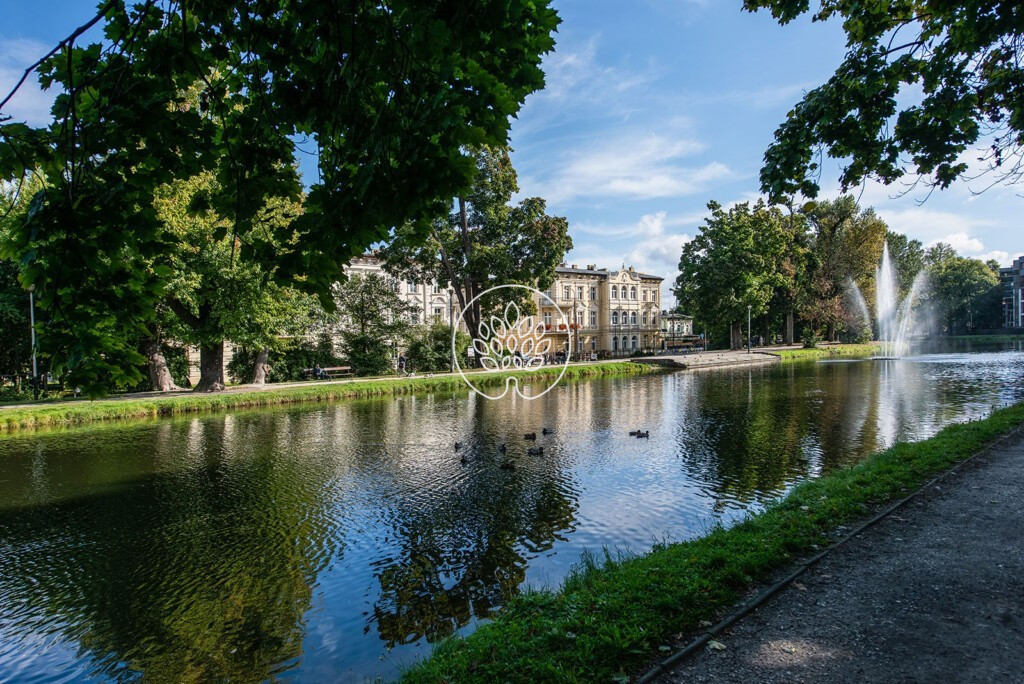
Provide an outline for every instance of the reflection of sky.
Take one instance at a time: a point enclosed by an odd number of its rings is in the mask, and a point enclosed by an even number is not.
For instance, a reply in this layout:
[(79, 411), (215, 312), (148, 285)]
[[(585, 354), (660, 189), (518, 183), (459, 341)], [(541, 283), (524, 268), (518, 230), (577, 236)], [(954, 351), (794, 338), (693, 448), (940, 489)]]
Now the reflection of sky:
[[(984, 416), (996, 404), (1024, 398), (1024, 353), (919, 356), (896, 362), (815, 363), (567, 383), (532, 403), (513, 396), (494, 403), (467, 394), (417, 396), (268, 411), (0, 439), (0, 625), (16, 617), (0, 635), (0, 670), (16, 664), (27, 672), (73, 670), (76, 656), (75, 636), (98, 628), (82, 622), (91, 611), (46, 616), (40, 607), (67, 581), (65, 604), (83, 600), (59, 571), (71, 563), (97, 573), (103, 564), (87, 563), (114, 537), (144, 533), (174, 544), (178, 524), (184, 532), (206, 521), (223, 528), (225, 572), (267, 552), (266, 543), (296, 544), (314, 574), (303, 622), (303, 652), (289, 674), (311, 680), (394, 674), (402, 665), (429, 652), (431, 641), (453, 631), (465, 632), (522, 586), (557, 586), (584, 553), (644, 552), (657, 542), (681, 540), (735, 520), (788, 490), (794, 483), (855, 461), (894, 439), (922, 439), (949, 422)], [(59, 524), (25, 521), (24, 506), (59, 506), (101, 495), (111, 500), (145, 487), (180, 520), (125, 519), (114, 528), (82, 533), (85, 547), (65, 549)], [(198, 497), (213, 481), (243, 493), (232, 506), (268, 506), (260, 536), (239, 525), (247, 509), (208, 512)], [(3, 580), (14, 568), (3, 557), (28, 551), (49, 583), (11, 588)], [(154, 577), (136, 587), (109, 587), (139, 600), (189, 601), (148, 592), (171, 591)], [(554, 427), (554, 435), (537, 437), (545, 455), (528, 457), (523, 433)], [(55, 631), (45, 641), (26, 624), (31, 616)], [(151, 637), (140, 624), (122, 627), (140, 641)], [(500, 470), (502, 442), (517, 467)], [(635, 429), (650, 430), (649, 440), (628, 436)], [(17, 531), (19, 542), (5, 541), (5, 530)], [(135, 654), (96, 654), (104, 659)]]

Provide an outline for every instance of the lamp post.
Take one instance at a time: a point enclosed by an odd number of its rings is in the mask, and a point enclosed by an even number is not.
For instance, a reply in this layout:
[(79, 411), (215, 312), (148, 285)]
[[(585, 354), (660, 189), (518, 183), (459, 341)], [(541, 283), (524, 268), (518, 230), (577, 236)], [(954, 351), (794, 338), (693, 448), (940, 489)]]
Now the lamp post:
[(35, 323), (34, 312), (34, 298), (35, 284), (29, 286), (30, 310), (30, 328), (31, 338), (32, 360), (32, 367), (34, 394), (34, 398), (38, 400), (39, 392), (38, 371), (36, 349), (36, 336), (34, 327)]
[(450, 373), (455, 373), (455, 337), (453, 312), (454, 292), (454, 287), (450, 286), (448, 287), (449, 301), (449, 321), (451, 342), (450, 349)]
[(752, 305), (748, 305), (748, 354), (752, 353), (751, 346), (752, 342), (751, 333), (751, 315)]

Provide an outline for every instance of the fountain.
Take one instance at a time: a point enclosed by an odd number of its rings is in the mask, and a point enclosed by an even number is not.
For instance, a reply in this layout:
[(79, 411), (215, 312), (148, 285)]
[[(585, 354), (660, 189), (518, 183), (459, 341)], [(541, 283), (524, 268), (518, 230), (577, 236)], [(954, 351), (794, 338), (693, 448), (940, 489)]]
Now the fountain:
[(879, 334), (878, 338), (883, 346), (883, 355), (879, 359), (895, 359), (906, 354), (909, 348), (908, 341), (914, 318), (914, 305), (920, 295), (925, 283), (926, 275), (924, 269), (917, 274), (905, 299), (899, 302), (899, 288), (896, 271), (890, 257), (887, 241), (883, 245), (882, 261), (876, 270), (876, 318)]
[[(909, 351), (908, 341), (914, 326), (916, 312), (915, 307), (926, 283), (927, 277), (924, 269), (917, 274), (905, 299), (901, 303), (896, 269), (891, 259), (887, 242), (883, 246), (882, 259), (876, 271), (876, 293), (875, 310), (878, 333), (878, 338), (883, 348), (882, 356), (872, 357), (877, 360), (891, 360), (898, 359)], [(871, 320), (865, 300), (856, 282), (848, 277), (847, 284), (847, 291), (857, 312), (863, 319), (867, 326), (871, 327)]]

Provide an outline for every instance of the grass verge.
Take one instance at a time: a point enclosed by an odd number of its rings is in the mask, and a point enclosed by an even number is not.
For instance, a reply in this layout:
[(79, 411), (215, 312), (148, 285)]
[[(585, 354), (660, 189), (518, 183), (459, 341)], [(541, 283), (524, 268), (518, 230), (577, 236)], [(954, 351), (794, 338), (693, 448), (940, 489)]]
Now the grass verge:
[(588, 563), (569, 578), (559, 592), (531, 592), (514, 599), (497, 617), (464, 639), (451, 639), (438, 646), (431, 658), (404, 673), (404, 682), (603, 682), (628, 680), (626, 673), (650, 662), (675, 640), (673, 635), (696, 631), (701, 620), (710, 620), (733, 605), (745, 592), (781, 568), (829, 543), (828, 533), (838, 525), (863, 518), (870, 510), (902, 497), (938, 473), (971, 455), (999, 436), (1024, 423), (1024, 404), (1017, 404), (980, 421), (949, 426), (930, 439), (915, 443), (901, 443), (874, 455), (858, 465), (802, 484), (769, 509), (728, 529), (718, 528), (703, 538), (660, 547), (645, 555), (629, 559)]
[(780, 357), (784, 361), (809, 359), (832, 358), (840, 356), (866, 356), (880, 353), (882, 349), (881, 345), (875, 344), (844, 344), (831, 346), (812, 348), (797, 348), (767, 352)]
[[(212, 394), (194, 394), (184, 393), (150, 398), (83, 401), (0, 410), (0, 432), (49, 427), (66, 426), (101, 421), (136, 419), (308, 402), (326, 402), (340, 399), (441, 391), (464, 390), (465, 385), (459, 375), (439, 376), (325, 384), (311, 384), (300, 387), (243, 392), (228, 392)], [(662, 370), (655, 366), (629, 362), (614, 362), (601, 364), (570, 366), (566, 369), (564, 379), (568, 380), (591, 377), (633, 375), (658, 372)], [(532, 381), (556, 379), (561, 367), (528, 372), (473, 374), (473, 382), (478, 386), (501, 385), (509, 376)]]

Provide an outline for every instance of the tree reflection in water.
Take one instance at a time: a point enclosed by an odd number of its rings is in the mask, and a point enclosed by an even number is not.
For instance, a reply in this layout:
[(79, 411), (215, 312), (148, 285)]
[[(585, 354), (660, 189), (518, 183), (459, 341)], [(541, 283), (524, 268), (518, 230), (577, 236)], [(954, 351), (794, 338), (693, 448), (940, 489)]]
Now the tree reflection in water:
[[(389, 676), (439, 638), (469, 629), (527, 586), (557, 585), (586, 551), (645, 550), (657, 541), (688, 538), (778, 496), (797, 481), (852, 463), (896, 438), (923, 438), (948, 422), (982, 415), (995, 403), (1023, 398), (1024, 354), (931, 357), (886, 365), (870, 362), (805, 364), (591, 381), (563, 385), (536, 401), (488, 401), (464, 394), (413, 396), (0, 438), (0, 671), (16, 682), (53, 674), (71, 679), (264, 680), (285, 673), (313, 680)], [(542, 457), (526, 455), (522, 434), (553, 426)], [(500, 443), (506, 443), (515, 469), (501, 470)], [(634, 429), (650, 429), (649, 441), (627, 436)]]

